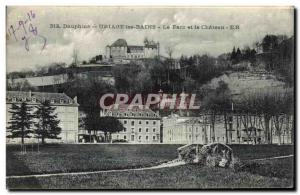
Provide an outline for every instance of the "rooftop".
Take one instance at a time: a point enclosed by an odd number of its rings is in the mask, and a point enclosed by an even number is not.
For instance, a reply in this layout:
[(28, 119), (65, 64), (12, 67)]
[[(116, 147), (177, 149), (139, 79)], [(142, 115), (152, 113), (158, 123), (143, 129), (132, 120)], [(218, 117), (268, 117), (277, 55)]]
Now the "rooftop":
[(110, 46), (115, 47), (127, 47), (127, 43), (125, 39), (119, 39), (117, 40)]
[(7, 91), (6, 94), (6, 99), (7, 103), (20, 103), (22, 102), (33, 103), (33, 104), (45, 101), (50, 101), (51, 104), (58, 105), (72, 105), (77, 106), (79, 105), (76, 100), (71, 98), (64, 93), (55, 93), (41, 92), (21, 91)]
[(143, 105), (137, 106), (129, 107), (129, 104), (124, 104), (118, 105), (117, 109), (115, 106), (115, 104), (114, 104), (109, 107), (111, 108), (104, 111), (103, 110), (103, 115), (106, 116), (123, 117), (145, 118), (160, 118), (159, 114), (153, 111), (149, 108), (147, 108)]

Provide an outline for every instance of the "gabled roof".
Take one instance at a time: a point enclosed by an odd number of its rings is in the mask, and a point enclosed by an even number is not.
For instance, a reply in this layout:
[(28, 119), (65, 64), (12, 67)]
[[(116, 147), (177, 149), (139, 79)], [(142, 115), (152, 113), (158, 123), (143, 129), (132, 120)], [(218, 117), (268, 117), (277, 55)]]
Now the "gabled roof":
[(148, 48), (157, 49), (159, 47), (156, 45), (147, 45), (144, 47)]
[(201, 118), (190, 117), (188, 120), (187, 118), (184, 120), (177, 119), (177, 124), (198, 124), (196, 123), (200, 124), (203, 122), (199, 119)]
[(144, 50), (143, 46), (128, 46), (127, 52), (130, 53), (131, 53), (132, 50), (138, 50), (143, 51)]
[(127, 43), (125, 39), (119, 39), (115, 41), (111, 46), (112, 47), (127, 47)]
[(55, 93), (41, 92), (21, 91), (7, 91), (6, 95), (6, 99), (7, 103), (19, 103), (23, 102), (38, 103), (42, 102), (46, 100), (51, 102), (52, 104), (57, 105), (61, 104), (66, 105), (74, 105), (78, 106), (78, 103), (74, 100), (68, 96), (64, 93)]
[(144, 118), (155, 118), (159, 119), (160, 118), (159, 114), (155, 112), (148, 108), (147, 109), (144, 105), (140, 106), (143, 108), (141, 108), (138, 106), (134, 106), (131, 108), (129, 108), (129, 104), (122, 104), (118, 105), (118, 108), (115, 108), (115, 104), (110, 105), (110, 109), (104, 111), (104, 115), (107, 116), (111, 116), (123, 118), (123, 117)]

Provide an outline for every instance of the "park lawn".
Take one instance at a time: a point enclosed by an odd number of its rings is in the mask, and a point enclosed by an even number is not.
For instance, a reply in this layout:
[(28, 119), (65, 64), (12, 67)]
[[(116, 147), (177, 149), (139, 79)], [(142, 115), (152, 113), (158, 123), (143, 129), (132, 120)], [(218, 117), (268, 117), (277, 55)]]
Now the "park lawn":
[(89, 174), (83, 175), (53, 176), (49, 177), (31, 178), (7, 179), (7, 187), (10, 189), (212, 189), (225, 188), (229, 189), (240, 188), (293, 188), (293, 179), (287, 175), (280, 178), (277, 177), (263, 176), (258, 173), (252, 173), (245, 171), (233, 171), (232, 169), (228, 169), (213, 167), (201, 167), (198, 165), (184, 165), (182, 166), (158, 169), (146, 170), (105, 173)]
[[(37, 145), (31, 153), (31, 146), (27, 146), (27, 154), (20, 154), (20, 145), (7, 145), (6, 170), (6, 175), (24, 175), (48, 173), (76, 172), (85, 171), (93, 171), (130, 168), (147, 167), (160, 164), (167, 161), (177, 158), (177, 153), (176, 149), (181, 145), (159, 144), (142, 144), (140, 145), (128, 144), (58, 144), (54, 145), (48, 145), (40, 146), (40, 153), (37, 152)], [(242, 160), (279, 156), (293, 154), (293, 146), (289, 145), (277, 146), (279, 145), (232, 145), (235, 156)]]
[[(140, 171), (128, 171), (77, 175), (21, 178), (7, 179), (7, 187), (10, 189), (160, 189), (164, 189), (217, 188), (289, 188), (293, 186), (294, 168), (294, 159), (292, 158), (258, 161), (246, 161), (250, 159), (263, 158), (293, 154), (293, 146), (261, 145), (232, 145), (235, 155), (245, 163), (244, 167), (233, 170), (229, 169), (202, 167), (195, 165), (187, 165), (176, 167)], [(7, 175), (21, 175), (51, 173), (91, 171), (145, 167), (156, 165), (177, 158), (177, 149), (180, 145), (155, 144), (151, 145), (115, 144), (97, 144), (75, 145), (46, 145), (41, 147), (41, 153), (28, 151), (26, 155), (20, 155), (19, 146), (7, 145)]]
[(264, 158), (279, 156), (282, 156), (294, 154), (294, 146), (292, 145), (251, 145), (242, 144), (238, 145), (230, 145), (230, 146), (233, 150), (235, 156), (242, 160), (246, 160)]
[[(40, 146), (40, 154), (35, 147), (31, 153), (31, 146), (27, 146), (27, 154), (21, 154), (20, 149), (18, 145), (7, 145), (7, 175), (24, 175), (50, 173), (75, 172), (86, 171), (92, 171), (133, 168), (146, 167), (160, 164), (167, 161), (177, 158), (177, 149), (181, 145), (159, 144), (142, 144), (138, 145), (130, 144), (57, 144), (53, 145), (48, 145)], [(293, 146), (289, 145), (277, 146), (279, 145), (232, 145), (235, 156), (242, 160), (286, 155), (293, 154)]]
[(146, 144), (137, 145), (127, 144), (70, 144), (72, 145), (64, 144), (58, 144), (54, 145), (48, 145), (40, 146), (40, 154), (35, 147), (32, 153), (31, 150), (31, 146), (27, 146), (27, 154), (20, 154), (20, 146), (14, 145), (7, 145), (7, 152), (6, 165), (7, 175), (27, 175), (34, 174), (53, 173), (70, 172), (91, 171), (104, 170), (119, 169), (132, 168), (147, 167), (160, 164), (176, 158), (177, 154), (176, 149), (181, 145), (153, 144), (154, 145)]

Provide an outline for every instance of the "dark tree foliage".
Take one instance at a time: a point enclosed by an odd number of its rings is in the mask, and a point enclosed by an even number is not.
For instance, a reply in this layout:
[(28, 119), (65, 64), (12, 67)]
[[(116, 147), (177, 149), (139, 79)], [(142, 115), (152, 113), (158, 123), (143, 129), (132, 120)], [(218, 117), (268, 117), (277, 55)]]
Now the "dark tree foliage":
[(242, 54), (240, 48), (237, 48), (236, 55), (236, 61), (239, 62), (242, 60)]
[(290, 86), (294, 86), (294, 37), (287, 38), (286, 36), (272, 35), (266, 35), (263, 40), (262, 42), (263, 52), (262, 59), (266, 64), (266, 68), (268, 71), (272, 71), (276, 73), (276, 75)]
[(231, 53), (230, 60), (232, 64), (236, 64), (245, 61), (251, 62), (253, 64), (256, 60), (256, 55), (255, 57), (256, 52), (255, 49), (249, 49), (251, 48), (247, 46), (243, 49), (237, 48), (237, 50), (235, 50), (235, 46), (233, 49)]
[(99, 122), (99, 129), (104, 132), (105, 136), (105, 140), (108, 141), (111, 139), (108, 140), (107, 137), (108, 133), (110, 135), (113, 133), (119, 132), (123, 130), (124, 128), (123, 124), (117, 119), (115, 117), (111, 117), (107, 116), (109, 117), (100, 117)]
[(100, 80), (95, 79), (95, 78), (90, 77), (86, 79), (80, 79), (78, 78), (71, 82), (67, 83), (66, 82), (63, 86), (62, 85), (60, 90), (66, 94), (71, 97), (73, 97), (77, 96), (78, 102), (79, 106), (80, 104), (80, 109), (86, 113), (91, 113), (95, 112), (100, 113), (100, 109), (99, 102), (103, 94), (110, 93), (116, 93), (115, 88), (106, 83)]
[(24, 143), (24, 139), (26, 138), (30, 138), (31, 137), (30, 135), (33, 131), (31, 130), (31, 126), (33, 123), (32, 118), (33, 120), (33, 116), (31, 113), (32, 108), (28, 107), (27, 103), (24, 102), (19, 106), (15, 104), (12, 104), (12, 107), (8, 112), (12, 114), (11, 120), (8, 123), (11, 125), (6, 128), (9, 129), (10, 135), (9, 135), (6, 137), (13, 138), (21, 138), (21, 142), (23, 146)]
[(52, 107), (49, 101), (43, 101), (45, 102), (41, 102), (41, 104), (36, 107), (37, 109), (34, 114), (37, 121), (35, 124), (35, 133), (37, 138), (41, 138), (42, 140), (42, 144), (46, 143), (45, 142), (45, 139), (59, 139), (61, 138), (57, 136), (61, 133), (61, 129), (59, 126), (60, 121), (57, 117), (57, 115), (55, 112), (56, 107)]
[(262, 43), (263, 52), (270, 52), (277, 49), (279, 44), (278, 41), (278, 37), (275, 35), (267, 35), (263, 38)]
[(150, 69), (134, 63), (131, 63), (133, 64), (116, 66), (113, 69), (113, 75), (115, 79), (115, 84), (116, 90), (121, 93), (126, 93), (130, 95), (137, 93), (149, 92), (152, 90), (153, 84), (150, 73)]
[(234, 46), (233, 49), (234, 50), (232, 50), (230, 58), (232, 61), (236, 59), (236, 50)]
[(108, 135), (112, 135), (110, 134), (121, 131), (124, 129), (123, 125), (117, 118), (113, 117), (108, 117), (110, 116), (104, 117), (100, 117), (99, 114), (93, 113), (95, 114), (87, 114), (87, 115), (84, 122), (85, 122), (85, 126), (86, 128), (89, 132), (94, 131), (100, 131), (104, 132), (105, 137), (105, 141), (110, 141)]

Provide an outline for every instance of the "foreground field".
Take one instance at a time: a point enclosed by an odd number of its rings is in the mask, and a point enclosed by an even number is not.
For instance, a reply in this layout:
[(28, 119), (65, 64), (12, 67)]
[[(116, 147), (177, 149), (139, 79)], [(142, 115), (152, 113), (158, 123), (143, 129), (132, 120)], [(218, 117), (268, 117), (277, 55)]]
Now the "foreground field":
[(29, 148), (27, 154), (21, 154), (19, 150), (19, 146), (7, 146), (7, 175), (26, 175), (44, 173), (77, 172), (82, 171), (110, 170), (113, 169), (136, 168), (157, 165), (176, 158), (177, 154), (176, 150), (180, 145), (140, 145), (108, 144), (68, 145), (62, 145), (47, 145), (40, 147), (40, 154), (34, 148), (34, 152), (31, 152)]
[[(232, 147), (236, 154), (246, 165), (236, 170), (229, 169), (202, 167), (195, 165), (186, 165), (177, 167), (149, 170), (130, 171), (77, 175), (66, 175), (60, 176), (20, 178), (7, 179), (7, 187), (10, 189), (105, 189), (169, 189), (182, 188), (186, 189), (191, 188), (253, 188), (288, 188), (293, 187), (294, 167), (293, 158), (289, 158), (259, 161), (249, 161), (249, 159), (262, 158), (276, 156), (288, 155), (293, 153), (293, 146), (258, 145), (256, 146), (248, 145), (236, 145)], [(25, 155), (21, 155), (16, 147), (10, 145), (7, 149), (7, 175), (26, 175), (36, 173), (48, 173), (71, 172), (119, 169), (139, 167), (147, 167), (171, 160), (177, 157), (176, 149), (179, 145), (49, 145), (41, 148), (41, 153), (29, 152)]]
[[(288, 160), (275, 160), (275, 162), (267, 162), (266, 166), (255, 164), (253, 168), (258, 170), (249, 170), (249, 167), (244, 170), (237, 171), (233, 171), (229, 169), (218, 168), (200, 167), (197, 165), (186, 165), (177, 167), (140, 171), (132, 171), (108, 173), (102, 173), (82, 175), (55, 176), (38, 178), (34, 178), (8, 179), (7, 182), (8, 187), (14, 189), (202, 189), (231, 188), (293, 188), (292, 165), (293, 158)], [(270, 168), (273, 164), (277, 168), (283, 164), (286, 166), (290, 166), (277, 175), (272, 175)], [(276, 176), (280, 176), (282, 178), (274, 177)], [(287, 169), (289, 170), (287, 175)]]

